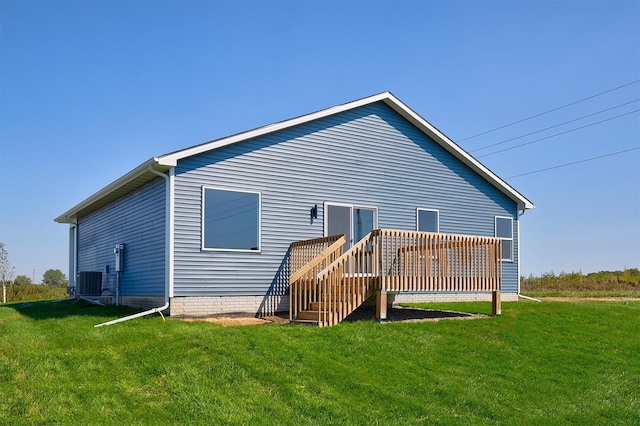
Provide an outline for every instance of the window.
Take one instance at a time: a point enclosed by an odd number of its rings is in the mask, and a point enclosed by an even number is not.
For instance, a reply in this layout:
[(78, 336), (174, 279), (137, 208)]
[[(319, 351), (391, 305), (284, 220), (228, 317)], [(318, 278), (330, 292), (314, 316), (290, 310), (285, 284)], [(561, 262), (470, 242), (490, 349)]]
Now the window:
[(439, 211), (435, 210), (431, 210), (418, 208), (416, 213), (417, 221), (417, 230), (420, 232), (439, 232)]
[(202, 245), (203, 249), (247, 251), (260, 251), (260, 193), (234, 191), (209, 188), (203, 188), (203, 241)]
[(495, 216), (495, 236), (502, 240), (502, 260), (513, 261), (513, 218), (509, 217), (501, 217)]

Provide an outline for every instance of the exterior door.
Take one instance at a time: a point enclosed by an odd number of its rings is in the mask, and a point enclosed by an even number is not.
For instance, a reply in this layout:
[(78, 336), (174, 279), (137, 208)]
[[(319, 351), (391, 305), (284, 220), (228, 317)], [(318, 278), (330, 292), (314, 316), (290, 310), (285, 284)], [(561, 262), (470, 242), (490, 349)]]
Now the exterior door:
[(377, 208), (369, 207), (329, 204), (328, 202), (325, 206), (325, 231), (326, 236), (344, 234), (346, 237), (346, 242), (344, 248), (345, 251), (377, 227)]

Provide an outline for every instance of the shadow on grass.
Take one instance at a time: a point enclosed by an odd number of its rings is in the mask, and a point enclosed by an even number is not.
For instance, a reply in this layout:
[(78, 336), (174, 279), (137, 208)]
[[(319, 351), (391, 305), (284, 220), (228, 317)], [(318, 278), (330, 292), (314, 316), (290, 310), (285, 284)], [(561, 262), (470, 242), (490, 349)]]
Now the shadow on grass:
[(80, 299), (64, 299), (62, 300), (23, 302), (18, 302), (1, 305), (1, 309), (12, 309), (23, 315), (36, 320), (59, 319), (73, 316), (80, 317), (87, 317), (85, 316), (112, 318), (128, 315), (140, 311), (134, 308), (122, 306), (117, 307), (112, 305), (102, 306), (90, 303)]
[[(383, 322), (409, 321), (432, 320), (459, 318), (469, 318), (484, 317), (484, 315), (453, 311), (434, 309), (426, 309), (409, 307), (395, 306), (387, 306), (387, 313), (386, 318)], [(345, 322), (367, 321), (379, 321), (375, 318), (376, 312), (376, 307), (375, 300), (369, 299), (344, 319)]]

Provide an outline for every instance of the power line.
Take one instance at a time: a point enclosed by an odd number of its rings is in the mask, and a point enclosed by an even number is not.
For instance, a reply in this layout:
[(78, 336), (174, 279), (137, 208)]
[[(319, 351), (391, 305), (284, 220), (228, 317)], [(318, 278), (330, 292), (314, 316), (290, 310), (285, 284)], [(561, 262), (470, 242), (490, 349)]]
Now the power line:
[(490, 156), (499, 153), (507, 151), (535, 143), (555, 137), (596, 125), (638, 112), (640, 109), (638, 109), (616, 116), (596, 122), (582, 126), (562, 132), (542, 138), (499, 150), (488, 154), (477, 156), (479, 158)]
[(469, 137), (457, 140), (458, 143), (467, 140), (499, 130), (538, 117), (585, 101), (620, 89), (640, 82), (640, 80), (636, 80), (620, 86), (604, 91), (570, 103), (552, 109), (517, 121), (507, 124), (498, 127), (490, 130), (485, 131)]
[(640, 147), (635, 147), (629, 149), (612, 153), (602, 155), (568, 163), (560, 165), (542, 169), (521, 174), (508, 177), (505, 179), (510, 179), (523, 176), (542, 172), (551, 170), (565, 167), (577, 164), (595, 160), (624, 153), (640, 149)]
[(469, 152), (474, 152), (486, 149), (487, 148), (499, 145), (528, 136), (535, 134), (558, 127), (593, 116), (615, 109), (640, 101), (640, 99), (637, 99), (609, 108), (590, 114), (573, 119), (565, 122), (548, 127), (543, 129), (532, 132), (519, 136), (488, 145), (483, 147), (472, 150)]

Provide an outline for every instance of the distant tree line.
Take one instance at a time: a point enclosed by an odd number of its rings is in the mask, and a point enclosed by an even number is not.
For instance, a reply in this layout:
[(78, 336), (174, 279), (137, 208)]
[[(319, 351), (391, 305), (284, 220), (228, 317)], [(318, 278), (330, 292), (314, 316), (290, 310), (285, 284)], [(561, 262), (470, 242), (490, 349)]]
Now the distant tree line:
[(618, 290), (640, 291), (640, 270), (637, 268), (631, 268), (621, 271), (602, 271), (585, 274), (581, 272), (573, 272), (569, 273), (561, 272), (556, 275), (553, 271), (544, 273), (538, 277), (531, 275), (528, 277), (521, 277), (521, 289), (526, 290), (556, 290), (579, 291)]
[(45, 272), (42, 278), (42, 284), (34, 284), (30, 278), (24, 275), (20, 275), (13, 279), (15, 270), (10, 261), (4, 243), (0, 242), (0, 282), (2, 286), (2, 294), (0, 300), (2, 303), (32, 300), (50, 299), (63, 298), (67, 296), (68, 279), (64, 273), (58, 269), (50, 269)]
[[(42, 279), (41, 284), (55, 287), (59, 287), (66, 288), (68, 285), (68, 280), (66, 276), (63, 272), (58, 269), (48, 269), (43, 275)], [(13, 282), (13, 285), (19, 286), (22, 285), (29, 285), (34, 284), (29, 276), (23, 275), (18, 275)]]
[(30, 278), (24, 275), (17, 276), (6, 288), (6, 302), (13, 302), (50, 299), (55, 299), (67, 297), (67, 292), (68, 280), (65, 274), (58, 269), (49, 269), (43, 275), (41, 284), (34, 284)]

